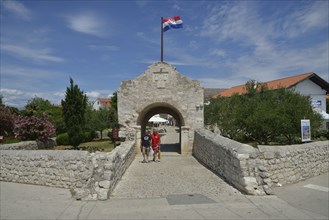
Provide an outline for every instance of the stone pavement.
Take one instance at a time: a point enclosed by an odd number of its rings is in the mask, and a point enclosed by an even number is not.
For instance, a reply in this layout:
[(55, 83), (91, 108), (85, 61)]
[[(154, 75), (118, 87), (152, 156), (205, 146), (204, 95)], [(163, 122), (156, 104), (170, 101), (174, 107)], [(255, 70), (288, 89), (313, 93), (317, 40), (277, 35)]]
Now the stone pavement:
[(308, 210), (296, 208), (283, 200), (275, 196), (261, 196), (229, 195), (217, 195), (210, 198), (196, 194), (187, 194), (169, 195), (165, 197), (143, 198), (112, 198), (106, 201), (77, 201), (72, 199), (68, 190), (64, 189), (14, 183), (0, 182), (0, 219), (328, 219), (328, 217)]
[(189, 194), (198, 193), (209, 197), (223, 195), (240, 195), (241, 193), (236, 189), (229, 185), (216, 175), (203, 166), (192, 156), (169, 155), (162, 153), (161, 162), (156, 162), (142, 163), (142, 157), (138, 155), (124, 175), (116, 187), (112, 195), (113, 198), (146, 198), (165, 197), (172, 194)]
[[(296, 196), (299, 192), (291, 191), (279, 190), (280, 197), (274, 196), (245, 196), (200, 164), (191, 156), (182, 156), (174, 152), (163, 152), (161, 162), (141, 163), (142, 159), (141, 155), (137, 155), (135, 159), (124, 175), (108, 201), (77, 201), (72, 198), (68, 189), (55, 188), (23, 184), (0, 182), (0, 219), (328, 219), (329, 215), (324, 207), (328, 204), (328, 198), (320, 201), (322, 209), (317, 209), (310, 207), (301, 206), (285, 198), (282, 194), (290, 195), (290, 197)], [(314, 194), (312, 200), (308, 197), (298, 197), (305, 204), (311, 202), (316, 203), (320, 195)], [(169, 140), (163, 137), (163, 143), (174, 144), (173, 137), (168, 136)], [(324, 175), (316, 178), (329, 178)], [(311, 179), (306, 183), (314, 183)], [(323, 181), (317, 183), (323, 186)]]

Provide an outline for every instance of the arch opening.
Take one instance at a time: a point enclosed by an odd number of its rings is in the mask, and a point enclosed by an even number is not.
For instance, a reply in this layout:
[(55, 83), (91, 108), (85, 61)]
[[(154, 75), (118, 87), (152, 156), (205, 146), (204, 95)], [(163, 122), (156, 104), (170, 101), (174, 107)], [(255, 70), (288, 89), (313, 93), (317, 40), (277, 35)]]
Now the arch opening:
[[(145, 134), (146, 129), (149, 129), (152, 133), (152, 129), (155, 128), (163, 132), (159, 132), (161, 136), (161, 152), (176, 152), (181, 154), (182, 137), (181, 132), (181, 127), (185, 125), (184, 119), (181, 114), (177, 109), (170, 105), (166, 103), (154, 103), (154, 104), (147, 106), (139, 115), (137, 120), (137, 124), (141, 126), (141, 137)], [(163, 124), (159, 127), (153, 127), (149, 122), (151, 117), (158, 114), (162, 115), (169, 115), (174, 119), (174, 123), (170, 123), (168, 126)]]

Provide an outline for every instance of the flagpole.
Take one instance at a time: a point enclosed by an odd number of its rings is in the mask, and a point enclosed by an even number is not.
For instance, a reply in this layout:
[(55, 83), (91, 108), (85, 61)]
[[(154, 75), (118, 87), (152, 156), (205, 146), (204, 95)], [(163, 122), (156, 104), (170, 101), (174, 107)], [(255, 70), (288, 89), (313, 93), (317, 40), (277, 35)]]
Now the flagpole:
[(163, 17), (161, 17), (161, 62), (163, 62), (163, 24), (162, 26)]

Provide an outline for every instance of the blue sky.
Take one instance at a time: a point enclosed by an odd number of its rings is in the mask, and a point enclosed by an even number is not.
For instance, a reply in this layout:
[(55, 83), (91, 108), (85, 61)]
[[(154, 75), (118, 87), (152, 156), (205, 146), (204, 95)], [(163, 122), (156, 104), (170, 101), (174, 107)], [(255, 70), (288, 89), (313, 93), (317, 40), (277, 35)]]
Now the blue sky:
[(100, 97), (107, 97), (117, 90), (122, 80), (129, 80), (143, 73), (151, 64), (160, 60), (160, 18), (179, 15), (183, 21), (184, 29), (170, 30), (164, 33), (164, 61), (174, 65), (180, 73), (199, 81), (203, 87), (226, 88), (244, 83), (251, 79), (266, 81), (308, 72), (315, 72), (328, 82), (328, 1), (175, 1), (72, 1), (53, 0), (43, 1), (26, 0), (26, 1), (1, 0), (1, 70), (1, 91), (5, 104), (21, 108), (32, 98), (36, 96), (50, 100), (53, 104), (59, 104), (63, 98), (71, 77), (88, 96), (90, 100)]

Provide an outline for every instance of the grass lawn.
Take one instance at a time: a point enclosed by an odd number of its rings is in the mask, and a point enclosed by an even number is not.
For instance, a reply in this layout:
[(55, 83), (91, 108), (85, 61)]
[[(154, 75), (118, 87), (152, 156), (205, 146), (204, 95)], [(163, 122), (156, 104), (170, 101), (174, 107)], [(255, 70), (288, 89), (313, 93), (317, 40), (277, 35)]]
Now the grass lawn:
[[(109, 139), (104, 140), (104, 139), (102, 140), (95, 140), (91, 142), (89, 142), (83, 143), (78, 146), (78, 149), (90, 151), (89, 152), (99, 151), (110, 152), (114, 149), (114, 146)], [(56, 146), (55, 145), (54, 150), (67, 150), (74, 149), (73, 146), (63, 145), (59, 145), (61, 146)], [(119, 145), (120, 141), (115, 144)]]

